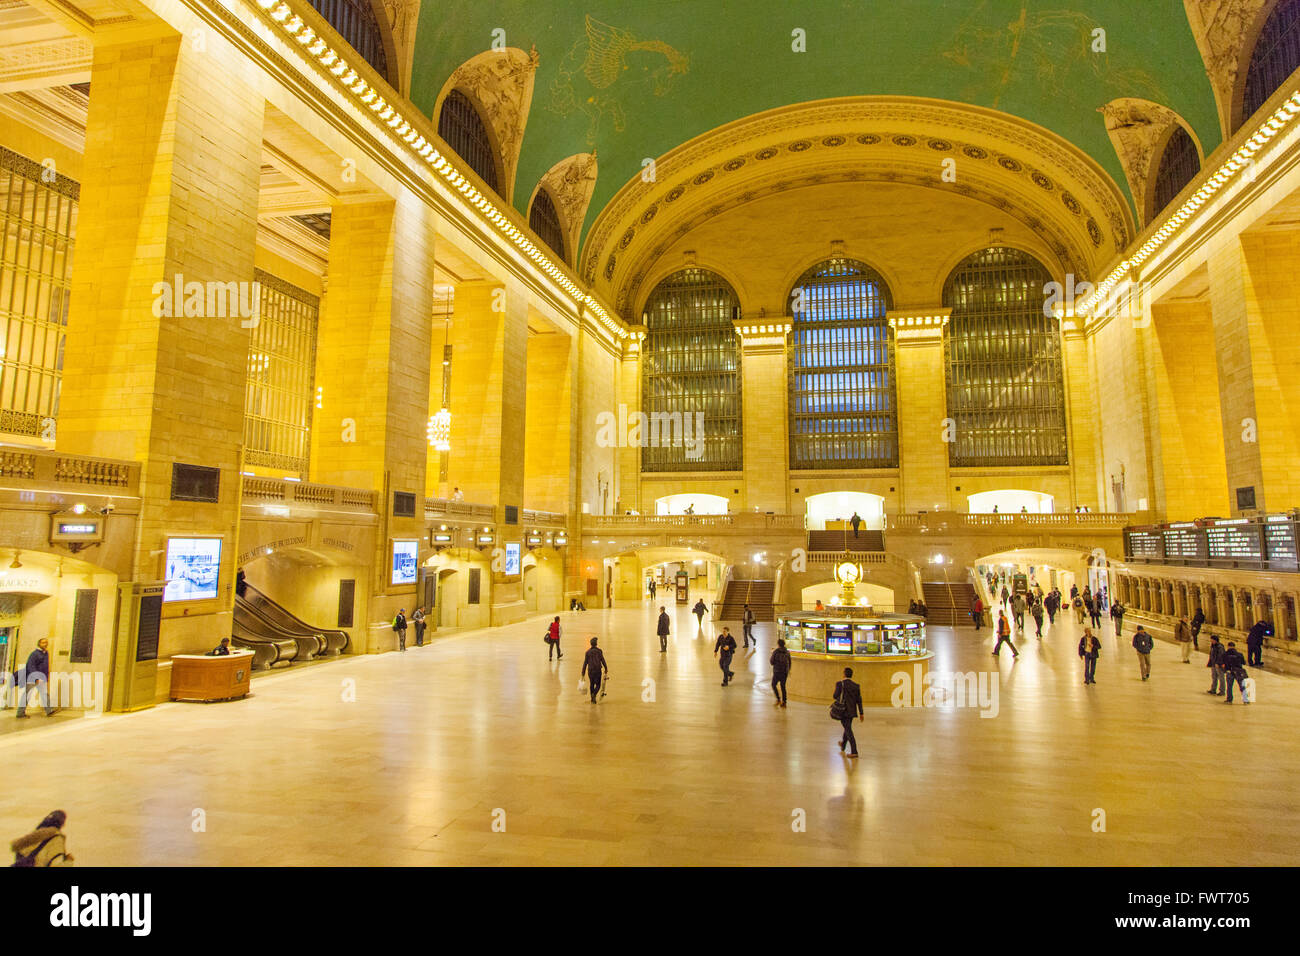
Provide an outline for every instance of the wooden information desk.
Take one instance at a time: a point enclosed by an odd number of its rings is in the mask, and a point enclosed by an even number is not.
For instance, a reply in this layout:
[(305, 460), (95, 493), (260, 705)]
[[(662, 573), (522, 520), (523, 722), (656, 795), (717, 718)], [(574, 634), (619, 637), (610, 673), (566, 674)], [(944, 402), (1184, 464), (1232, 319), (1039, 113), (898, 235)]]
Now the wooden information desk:
[(245, 696), (249, 691), (254, 654), (250, 651), (233, 651), (228, 655), (213, 656), (203, 655), (174, 655), (171, 659), (172, 663), (170, 700), (212, 701), (229, 700)]

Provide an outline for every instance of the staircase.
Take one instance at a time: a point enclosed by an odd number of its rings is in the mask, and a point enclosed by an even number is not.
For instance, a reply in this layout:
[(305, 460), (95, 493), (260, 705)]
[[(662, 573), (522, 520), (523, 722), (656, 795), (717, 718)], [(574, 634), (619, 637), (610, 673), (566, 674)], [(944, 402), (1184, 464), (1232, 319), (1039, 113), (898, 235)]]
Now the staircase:
[(969, 583), (923, 582), (923, 600), (928, 608), (928, 624), (955, 626), (972, 624), (970, 612), (976, 598), (974, 587)]
[(770, 580), (741, 580), (733, 579), (728, 582), (721, 600), (715, 604), (715, 612), (714, 616), (715, 620), (738, 621), (743, 618), (744, 606), (747, 602), (757, 621), (774, 621), (774, 610), (773, 605), (775, 582)]
[(846, 551), (884, 551), (884, 535), (882, 530), (860, 529), (858, 537), (854, 537), (851, 530), (814, 530), (809, 532), (808, 550), (825, 552)]

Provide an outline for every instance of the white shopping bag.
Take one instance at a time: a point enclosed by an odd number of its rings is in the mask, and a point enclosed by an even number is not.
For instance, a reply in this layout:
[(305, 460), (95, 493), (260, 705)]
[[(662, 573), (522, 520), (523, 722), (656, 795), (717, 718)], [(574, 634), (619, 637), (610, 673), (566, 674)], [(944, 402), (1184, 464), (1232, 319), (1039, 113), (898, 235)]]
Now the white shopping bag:
[(578, 692), (581, 693), (585, 692), (587, 688), (587, 683), (585, 678), (580, 678), (577, 687)]
[(1253, 703), (1256, 699), (1256, 682), (1253, 677), (1249, 677), (1242, 683), (1242, 693), (1241, 695), (1243, 703)]

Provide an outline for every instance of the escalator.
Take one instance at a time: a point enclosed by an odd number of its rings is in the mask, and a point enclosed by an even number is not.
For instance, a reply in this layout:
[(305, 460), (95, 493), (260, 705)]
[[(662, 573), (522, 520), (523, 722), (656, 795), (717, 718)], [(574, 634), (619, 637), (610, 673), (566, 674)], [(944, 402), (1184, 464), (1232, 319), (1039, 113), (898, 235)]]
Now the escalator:
[(237, 601), (232, 628), (232, 645), (250, 650), (255, 654), (253, 665), (254, 670), (264, 670), (281, 663), (291, 663), (298, 655), (298, 644), (293, 639), (270, 633), (255, 616), (242, 613)]
[(281, 634), (315, 638), (321, 646), (314, 653), (318, 655), (331, 654), (340, 654), (347, 648), (350, 640), (346, 631), (313, 627), (295, 616), (255, 587), (245, 581), (244, 594), (237, 598), (237, 604), (241, 601), (261, 618), (271, 625)]
[[(236, 628), (241, 628), (245, 637), (251, 634), (275, 644), (279, 650), (276, 663), (283, 661), (303, 662), (313, 659), (323, 647), (323, 642), (313, 635), (294, 634), (283, 630), (260, 613), (245, 601), (237, 597), (233, 611), (233, 617)], [(293, 645), (292, 651), (282, 645), (287, 643)]]

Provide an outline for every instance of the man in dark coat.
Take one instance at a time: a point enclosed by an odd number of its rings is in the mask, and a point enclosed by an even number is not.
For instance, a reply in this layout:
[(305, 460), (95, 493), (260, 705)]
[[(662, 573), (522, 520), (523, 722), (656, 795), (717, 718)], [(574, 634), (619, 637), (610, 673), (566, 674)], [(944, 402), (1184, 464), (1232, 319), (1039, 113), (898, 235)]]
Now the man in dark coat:
[(1090, 628), (1085, 627), (1084, 634), (1081, 638), (1078, 645), (1078, 655), (1084, 660), (1084, 684), (1095, 684), (1095, 669), (1100, 650), (1100, 642), (1093, 634)]
[(838, 745), (842, 753), (847, 743), (850, 749), (848, 757), (857, 758), (858, 752), (852, 726), (854, 716), (860, 720), (864, 718), (864, 713), (860, 686), (852, 680), (853, 670), (848, 666), (844, 670), (844, 679), (836, 683), (834, 699), (844, 705), (845, 716), (841, 718), (843, 733)]
[(1248, 651), (1247, 662), (1249, 666), (1262, 666), (1262, 649), (1265, 637), (1269, 629), (1267, 622), (1260, 620), (1254, 623), (1247, 634), (1247, 647)]
[(792, 664), (791, 656), (786, 648), (784, 639), (778, 639), (777, 646), (770, 658), (770, 663), (773, 669), (773, 676), (771, 684), (777, 701), (777, 706), (787, 707), (786, 683)]
[(746, 649), (752, 639), (756, 647), (757, 641), (753, 634), (753, 626), (755, 622), (755, 616), (749, 605), (745, 603), (742, 619), (742, 625), (744, 644)]
[(849, 521), (853, 531), (853, 537), (856, 539), (859, 535), (859, 529), (862, 523), (862, 520), (859, 514), (855, 511)]
[(1198, 608), (1191, 620), (1191, 627), (1194, 649), (1199, 650), (1199, 643), (1198, 639), (1200, 631), (1205, 622), (1206, 618), (1203, 609), (1198, 607)]
[(404, 652), (406, 648), (406, 641), (407, 619), (403, 608), (396, 614), (393, 624), (393, 629), (397, 635), (399, 643), (399, 650)]
[[(1233, 692), (1234, 684), (1239, 684), (1242, 689), (1244, 698), (1244, 683), (1248, 676), (1245, 670), (1245, 660), (1236, 647), (1234, 642), (1228, 642), (1227, 649), (1224, 654), (1223, 665), (1226, 678), (1227, 697), (1224, 703), (1231, 704), (1233, 700)], [(1243, 704), (1249, 702), (1243, 700)]]
[(1217, 635), (1211, 634), (1207, 667), (1212, 670), (1212, 684), (1207, 693), (1218, 696), (1223, 696), (1226, 691), (1227, 680), (1223, 663), (1226, 650)]
[(657, 626), (657, 633), (659, 637), (661, 645), (661, 652), (666, 652), (667, 648), (667, 643), (670, 630), (670, 619), (666, 612), (665, 608), (661, 605)]
[(18, 695), (16, 718), (26, 718), (27, 701), (30, 687), (34, 684), (37, 688), (41, 703), (48, 717), (57, 710), (51, 706), (48, 687), (50, 678), (49, 671), (48, 639), (43, 638), (38, 641), (37, 648), (31, 652), (23, 669), (16, 673), (15, 690)]
[(582, 669), (580, 673), (580, 680), (584, 675), (589, 682), (590, 698), (594, 705), (597, 701), (597, 694), (601, 687), (603, 678), (608, 676), (608, 667), (602, 651), (597, 646), (598, 641), (597, 637), (591, 637), (589, 649), (586, 653)]
[(726, 686), (734, 676), (730, 668), (730, 663), (737, 647), (734, 637), (730, 633), (728, 628), (724, 627), (715, 644), (715, 657), (719, 658), (724, 677), (721, 686)]

